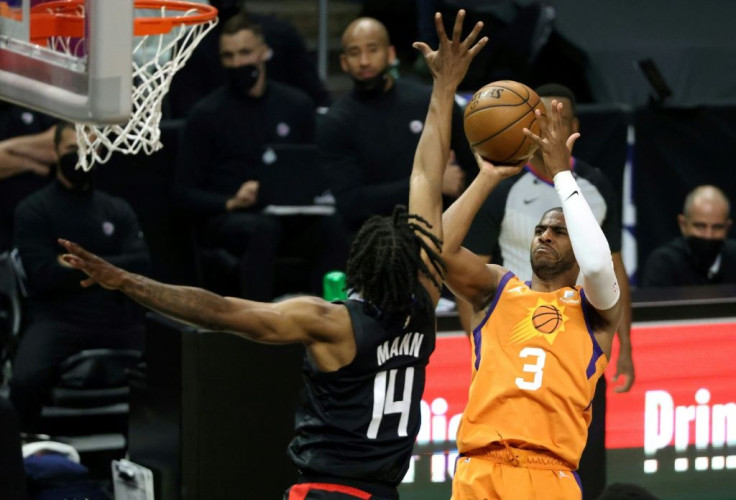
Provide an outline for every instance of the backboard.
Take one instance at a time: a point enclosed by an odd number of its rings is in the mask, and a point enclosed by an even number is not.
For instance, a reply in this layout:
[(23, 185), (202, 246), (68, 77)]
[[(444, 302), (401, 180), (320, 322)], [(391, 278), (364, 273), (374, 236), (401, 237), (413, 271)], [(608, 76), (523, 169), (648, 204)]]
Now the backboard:
[(43, 47), (37, 43), (46, 34), (31, 12), (42, 7), (44, 0), (0, 0), (0, 98), (70, 121), (92, 123), (118, 123), (128, 119), (131, 111), (133, 18), (134, 14), (133, 0), (85, 0), (84, 35), (83, 41), (69, 55), (57, 47)]

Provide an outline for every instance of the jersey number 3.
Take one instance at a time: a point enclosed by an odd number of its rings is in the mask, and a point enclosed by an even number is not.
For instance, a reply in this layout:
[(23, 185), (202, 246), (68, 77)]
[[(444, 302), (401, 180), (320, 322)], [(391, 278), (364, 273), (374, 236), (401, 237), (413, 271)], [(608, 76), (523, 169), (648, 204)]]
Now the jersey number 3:
[(520, 388), (526, 390), (536, 390), (540, 388), (542, 384), (543, 370), (546, 358), (546, 353), (543, 349), (534, 347), (526, 347), (519, 352), (520, 358), (536, 357), (536, 363), (528, 363), (523, 365), (523, 371), (535, 374), (533, 380), (529, 381), (522, 377), (517, 377), (515, 380), (516, 385)]
[[(374, 402), (372, 415), (372, 419), (368, 428), (367, 435), (368, 439), (376, 439), (383, 415), (399, 413), (400, 417), (398, 429), (398, 436), (403, 437), (407, 436), (407, 428), (411, 404), (411, 398), (413, 386), (414, 367), (407, 367), (405, 371), (403, 393), (401, 400), (395, 400), (395, 387), (396, 377), (398, 370), (394, 369), (387, 371), (378, 372), (375, 376), (374, 383)], [(388, 388), (387, 385), (387, 373), (388, 375)]]

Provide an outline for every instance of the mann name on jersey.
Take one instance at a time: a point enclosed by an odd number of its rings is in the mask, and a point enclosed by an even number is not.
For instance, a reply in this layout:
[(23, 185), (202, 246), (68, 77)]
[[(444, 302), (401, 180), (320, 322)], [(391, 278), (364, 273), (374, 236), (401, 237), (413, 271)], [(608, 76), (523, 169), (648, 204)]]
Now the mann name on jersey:
[(404, 355), (409, 356), (419, 357), (421, 345), (425, 335), (417, 332), (409, 332), (395, 337), (392, 341), (388, 340), (377, 347), (377, 364), (380, 366), (393, 357)]

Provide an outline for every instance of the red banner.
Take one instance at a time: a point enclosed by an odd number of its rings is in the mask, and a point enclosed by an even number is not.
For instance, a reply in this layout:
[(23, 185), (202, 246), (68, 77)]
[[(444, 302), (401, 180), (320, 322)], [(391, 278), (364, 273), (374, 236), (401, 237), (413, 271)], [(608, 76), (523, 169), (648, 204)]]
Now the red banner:
[[(736, 444), (736, 346), (736, 321), (720, 322), (675, 322), (653, 326), (635, 326), (631, 334), (636, 372), (636, 380), (631, 392), (619, 394), (612, 392), (614, 384), (609, 378), (607, 405), (607, 427), (606, 444), (608, 449), (629, 448), (644, 448), (648, 455), (669, 445), (681, 450), (692, 444), (701, 449), (710, 445), (722, 447), (726, 438), (732, 445)], [(614, 345), (613, 362), (606, 373), (607, 378), (614, 374), (618, 346)], [(732, 432), (728, 435), (729, 421)]]

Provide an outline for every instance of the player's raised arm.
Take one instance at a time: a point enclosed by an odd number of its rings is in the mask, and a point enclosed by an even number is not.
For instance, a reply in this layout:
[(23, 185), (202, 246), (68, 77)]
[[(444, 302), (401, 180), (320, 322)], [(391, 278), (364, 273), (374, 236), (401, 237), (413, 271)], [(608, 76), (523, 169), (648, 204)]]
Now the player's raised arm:
[(337, 322), (334, 315), (345, 314), (344, 308), (338, 307), (316, 297), (301, 297), (277, 303), (264, 303), (220, 296), (204, 289), (164, 284), (141, 275), (130, 273), (113, 265), (72, 242), (60, 238), (59, 242), (69, 253), (62, 257), (69, 265), (86, 273), (89, 277), (80, 283), (84, 288), (98, 284), (107, 289), (120, 291), (141, 304), (174, 319), (212, 330), (230, 332), (254, 341), (280, 344), (301, 342), (307, 345), (321, 341), (329, 342), (332, 335), (337, 336)]
[[(456, 18), (451, 39), (446, 35), (440, 13), (435, 14), (435, 22), (439, 40), (439, 48), (433, 51), (426, 43), (416, 41), (413, 46), (421, 52), (433, 77), (433, 86), (429, 108), (422, 133), (416, 150), (410, 182), (409, 212), (425, 219), (431, 226), (431, 232), (436, 238), (442, 239), (442, 190), (443, 176), (450, 152), (451, 125), (455, 94), (457, 87), (464, 77), (473, 58), (487, 42), (486, 36), (475, 42), (482, 28), (482, 23), (477, 23), (470, 34), (462, 41), (461, 34), (465, 11), (460, 9)], [(429, 287), (435, 302), (440, 294), (433, 287)], [(439, 274), (435, 269), (435, 276), (441, 281)], [(423, 251), (423, 259), (427, 260)]]
[(454, 294), (470, 303), (475, 311), (483, 310), (489, 298), (492, 298), (499, 282), (507, 270), (495, 265), (488, 265), (479, 257), (461, 245), (473, 220), (484, 201), (503, 178), (517, 174), (523, 166), (523, 162), (515, 166), (496, 166), (485, 160), (476, 152), (475, 154), (480, 170), (475, 179), (458, 200), (453, 203), (443, 215), (444, 240), (443, 245), (443, 257), (447, 267), (446, 282)]
[(579, 134), (575, 133), (568, 138), (564, 137), (561, 116), (562, 103), (553, 100), (547, 118), (537, 111), (537, 117), (540, 122), (541, 137), (528, 130), (524, 132), (537, 143), (543, 155), (547, 175), (553, 179), (562, 207), (571, 244), (583, 278), (583, 288), (590, 303), (599, 312), (605, 323), (604, 330), (612, 335), (620, 323), (622, 311), (619, 305), (620, 292), (614, 269), (609, 245), (602, 230), (596, 220), (575, 179), (572, 174), (569, 161), (572, 147)]

